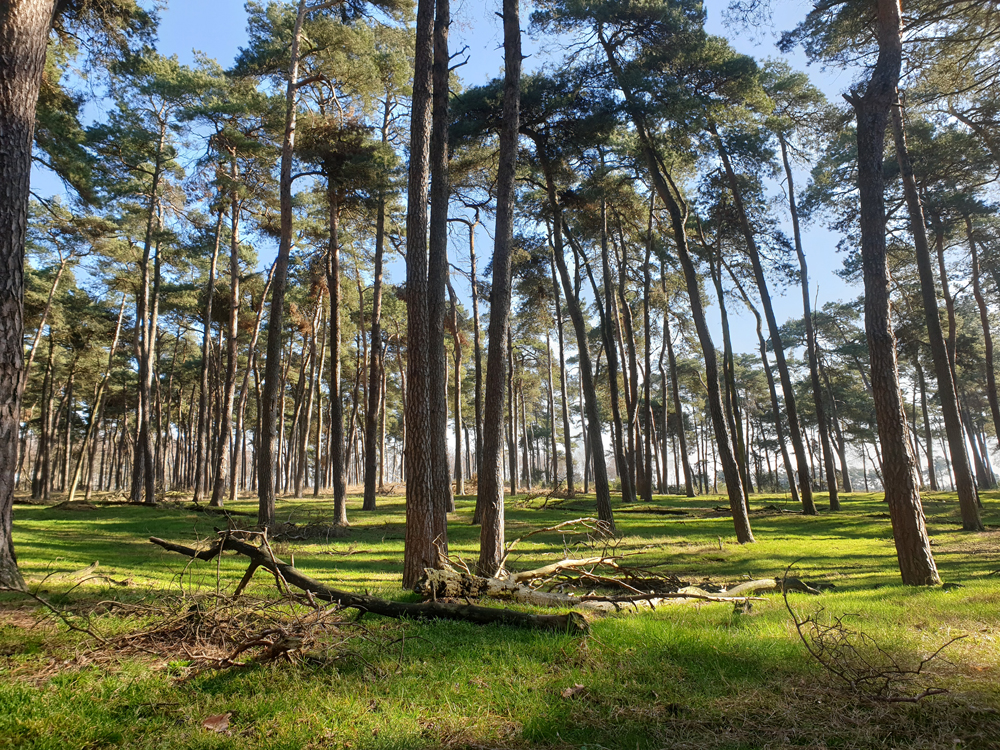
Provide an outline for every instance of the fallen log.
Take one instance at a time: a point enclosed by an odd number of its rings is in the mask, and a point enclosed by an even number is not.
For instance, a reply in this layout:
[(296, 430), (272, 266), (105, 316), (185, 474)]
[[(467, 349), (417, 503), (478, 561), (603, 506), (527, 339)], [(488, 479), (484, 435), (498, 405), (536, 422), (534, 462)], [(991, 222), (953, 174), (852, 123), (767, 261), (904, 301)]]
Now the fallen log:
[(518, 582), (516, 578), (486, 578), (445, 568), (427, 570), (415, 589), (422, 596), (436, 598), (480, 598), (485, 597), (540, 607), (568, 607), (603, 613), (612, 613), (630, 609), (654, 609), (658, 606), (686, 600), (698, 600), (712, 602), (744, 603), (750, 600), (760, 598), (744, 595), (733, 595), (726, 592), (712, 594), (691, 586), (676, 592), (639, 594), (624, 596), (603, 596), (597, 595), (575, 596), (571, 594), (540, 591)]
[(554, 615), (543, 615), (476, 605), (441, 602), (396, 602), (334, 589), (313, 579), (271, 554), (269, 547), (262, 549), (224, 533), (214, 545), (200, 548), (189, 547), (153, 537), (149, 541), (167, 550), (197, 559), (210, 560), (225, 551), (233, 551), (248, 558), (250, 564), (235, 593), (240, 593), (258, 568), (263, 568), (273, 573), (281, 586), (282, 582), (299, 589), (319, 600), (338, 604), (343, 607), (390, 618), (435, 619), (459, 620), (480, 624), (496, 623), (563, 632), (572, 634), (586, 632), (589, 628), (585, 618), (577, 612)]

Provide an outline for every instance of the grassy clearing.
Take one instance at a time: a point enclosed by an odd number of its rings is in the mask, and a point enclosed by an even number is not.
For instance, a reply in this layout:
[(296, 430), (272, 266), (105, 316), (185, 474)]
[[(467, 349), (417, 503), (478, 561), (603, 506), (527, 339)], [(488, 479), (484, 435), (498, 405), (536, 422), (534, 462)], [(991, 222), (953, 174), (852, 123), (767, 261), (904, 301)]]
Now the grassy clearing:
[[(933, 664), (934, 679), (952, 692), (911, 705), (864, 700), (828, 675), (804, 653), (779, 596), (771, 595), (743, 614), (726, 604), (677, 604), (635, 616), (597, 618), (586, 638), (454, 623), (419, 623), (347, 618), (330, 629), (301, 663), (272, 662), (240, 669), (193, 671), (192, 657), (224, 646), (174, 633), (142, 641), (154, 654), (121, 645), (111, 648), (67, 628), (26, 599), (8, 595), (0, 599), (0, 747), (35, 748), (319, 748), (527, 747), (652, 748), (865, 747), (1000, 748), (1000, 536), (1000, 496), (984, 493), (986, 533), (961, 532), (954, 496), (926, 496), (925, 507), (945, 587), (924, 591), (900, 587), (885, 506), (876, 495), (845, 496), (843, 512), (810, 518), (795, 514), (786, 497), (754, 497), (755, 546), (737, 546), (721, 498), (656, 497), (652, 505), (616, 506), (621, 538), (615, 551), (697, 583), (779, 575), (795, 560), (797, 576), (836, 586), (821, 598), (791, 595), (798, 611), (842, 614), (900, 658), (915, 662), (955, 635), (966, 635)], [(106, 504), (87, 510), (18, 505), (14, 538), (25, 577), (40, 582), (46, 597), (110, 639), (155, 628), (188, 612), (193, 603), (206, 608), (201, 628), (227, 617), (213, 593), (231, 591), (246, 567), (236, 558), (192, 564), (145, 541), (152, 535), (186, 543), (210, 536), (225, 520), (179, 506), (152, 509)], [(404, 527), (403, 499), (386, 497), (375, 514), (360, 513), (360, 498), (351, 498), (352, 527), (344, 537), (279, 542), (275, 550), (305, 572), (332, 585), (398, 598), (413, 596), (399, 588)], [(592, 498), (544, 502), (514, 497), (507, 506), (508, 538), (592, 513)], [(258, 573), (244, 605), (225, 622), (248, 633), (291, 611), (277, 601), (272, 580)], [(521, 570), (553, 561), (585, 541), (555, 533), (535, 535), (518, 546), (509, 566)], [(461, 498), (449, 528), (451, 552), (471, 561), (478, 555), (478, 529), (469, 525), (474, 498)], [(301, 524), (331, 517), (331, 499), (282, 501), (280, 518)], [(79, 586), (55, 576), (84, 568), (99, 559), (102, 574), (129, 586), (94, 580)], [(207, 716), (231, 713), (228, 734), (202, 728)], [(246, 501), (233, 509), (254, 511)]]

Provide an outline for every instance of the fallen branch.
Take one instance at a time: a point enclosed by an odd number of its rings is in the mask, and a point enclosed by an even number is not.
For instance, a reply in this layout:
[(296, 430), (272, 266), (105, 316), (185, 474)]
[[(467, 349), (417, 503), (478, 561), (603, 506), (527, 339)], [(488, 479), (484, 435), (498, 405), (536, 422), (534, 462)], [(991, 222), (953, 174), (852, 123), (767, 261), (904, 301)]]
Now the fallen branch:
[(439, 570), (426, 569), (424, 578), (418, 583), (417, 591), (426, 597), (441, 598), (480, 598), (485, 597), (541, 607), (570, 607), (589, 611), (607, 613), (620, 611), (627, 605), (634, 609), (655, 607), (668, 601), (689, 599), (716, 602), (744, 603), (755, 597), (712, 594), (696, 589), (665, 593), (642, 593), (626, 596), (607, 596), (592, 594), (581, 596), (561, 593), (540, 591), (510, 579), (488, 578), (462, 573), (448, 568)]
[(574, 569), (612, 562), (614, 558), (608, 558), (603, 556), (580, 559), (565, 559), (555, 563), (532, 570), (510, 574), (506, 579), (519, 583), (552, 576), (564, 570)]
[(88, 635), (103, 644), (107, 644), (108, 640), (104, 637), (87, 626), (77, 625), (73, 620), (69, 614), (53, 605), (48, 601), (34, 592), (26, 589), (4, 586), (0, 586), (0, 592), (22, 594), (34, 600), (52, 613), (62, 621), (70, 630), (82, 633)]
[[(844, 682), (856, 693), (873, 700), (888, 703), (917, 703), (926, 698), (947, 693), (947, 689), (928, 684), (934, 677), (924, 672), (926, 668), (939, 658), (944, 649), (967, 636), (961, 635), (950, 639), (929, 655), (922, 658), (915, 664), (906, 664), (863, 630), (854, 630), (844, 624), (845, 615), (822, 618), (823, 609), (801, 619), (789, 602), (788, 595), (789, 586), (783, 586), (784, 603), (799, 637), (809, 655), (828, 672)], [(786, 578), (791, 566), (786, 571)]]
[(257, 568), (264, 568), (283, 579), (286, 583), (323, 601), (335, 602), (344, 607), (391, 618), (436, 619), (462, 620), (479, 624), (499, 623), (571, 633), (584, 632), (588, 629), (586, 621), (579, 613), (573, 612), (557, 615), (542, 615), (468, 604), (457, 604), (435, 601), (419, 603), (388, 601), (369, 596), (333, 589), (309, 577), (266, 551), (235, 538), (228, 531), (210, 548), (188, 547), (153, 537), (148, 541), (163, 548), (195, 559), (210, 560), (226, 550), (233, 551), (250, 559), (250, 565), (240, 587), (241, 591)]

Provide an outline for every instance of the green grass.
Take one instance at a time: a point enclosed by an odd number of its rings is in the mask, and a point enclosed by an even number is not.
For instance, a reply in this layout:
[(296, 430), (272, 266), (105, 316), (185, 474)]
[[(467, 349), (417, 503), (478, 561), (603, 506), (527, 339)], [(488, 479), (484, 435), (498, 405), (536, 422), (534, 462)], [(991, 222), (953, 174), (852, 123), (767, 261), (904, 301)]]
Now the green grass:
[[(660, 748), (855, 747), (1000, 748), (1000, 573), (1000, 494), (984, 493), (986, 533), (961, 532), (955, 497), (945, 494), (924, 497), (937, 562), (947, 586), (920, 590), (900, 586), (885, 504), (875, 495), (844, 496), (844, 511), (809, 518), (796, 514), (785, 496), (753, 498), (755, 545), (738, 546), (719, 497), (655, 497), (652, 505), (616, 506), (620, 539), (615, 550), (636, 565), (655, 565), (688, 581), (735, 582), (744, 577), (780, 576), (793, 561), (798, 577), (835, 586), (821, 597), (791, 596), (801, 615), (823, 608), (873, 637), (896, 657), (914, 662), (954, 636), (963, 635), (934, 666), (935, 680), (951, 692), (912, 705), (869, 701), (840, 684), (807, 656), (779, 596), (769, 595), (743, 615), (726, 604), (682, 603), (635, 615), (595, 618), (588, 636), (579, 637), (462, 623), (393, 622), (370, 617), (339, 625), (316, 660), (194, 673), (182, 645), (160, 637), (151, 653), (104, 646), (68, 628), (21, 596), (0, 597), (0, 748), (334, 748), (519, 747)], [(13, 533), (22, 571), (52, 603), (89, 619), (91, 628), (111, 639), (161, 625), (168, 607), (181, 612), (195, 600), (210, 602), (217, 586), (231, 592), (246, 567), (237, 557), (194, 563), (147, 543), (150, 535), (185, 543), (210, 537), (225, 520), (179, 506), (98, 505), (89, 511), (18, 504)], [(308, 574), (331, 585), (396, 598), (413, 597), (400, 588), (405, 511), (401, 497), (379, 498), (380, 510), (366, 515), (352, 496), (349, 533), (337, 539), (277, 543), (276, 552)], [(593, 512), (593, 498), (544, 502), (508, 499), (507, 539)], [(508, 566), (523, 570), (553, 561), (583, 540), (546, 532), (519, 543)], [(478, 529), (469, 525), (474, 498), (464, 497), (449, 525), (450, 552), (472, 562), (478, 554)], [(279, 519), (303, 523), (331, 518), (331, 499), (282, 500)], [(97, 560), (100, 574), (131, 583), (126, 588), (97, 580), (78, 586), (52, 575), (79, 570)], [(248, 603), (274, 601), (273, 579), (260, 573), (248, 591)], [(204, 717), (231, 712), (230, 734), (211, 733), (200, 726)], [(150, 607), (143, 616), (100, 603), (110, 600)], [(562, 691), (577, 685), (585, 689), (566, 699)], [(253, 502), (240, 502), (233, 509), (253, 512)], [(684, 510), (688, 515), (665, 515), (663, 509)]]

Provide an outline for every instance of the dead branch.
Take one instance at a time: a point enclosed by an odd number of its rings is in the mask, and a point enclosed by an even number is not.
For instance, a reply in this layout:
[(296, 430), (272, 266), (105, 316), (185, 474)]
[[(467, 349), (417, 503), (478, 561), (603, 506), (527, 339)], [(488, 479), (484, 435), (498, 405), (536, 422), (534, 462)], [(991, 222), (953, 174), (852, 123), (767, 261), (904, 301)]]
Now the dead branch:
[(34, 600), (51, 612), (63, 622), (70, 630), (82, 633), (90, 636), (102, 644), (107, 644), (108, 640), (88, 626), (79, 625), (74, 622), (71, 616), (64, 611), (56, 607), (39, 595), (29, 590), (5, 586), (0, 586), (0, 592), (6, 592), (22, 594)]
[(519, 583), (550, 577), (564, 570), (576, 569), (606, 563), (613, 564), (614, 558), (600, 557), (591, 557), (582, 559), (566, 559), (532, 570), (509, 574), (506, 579)]
[(584, 517), (576, 519), (570, 520), (553, 526), (534, 530), (522, 536), (511, 541), (506, 546), (501, 568), (514, 547), (523, 540), (540, 533), (551, 532), (560, 530), (570, 526), (581, 525), (589, 531), (600, 531), (603, 522), (596, 518), (592, 517)]
[(845, 683), (854, 691), (872, 700), (889, 703), (916, 703), (928, 697), (948, 693), (946, 689), (925, 684), (924, 670), (937, 659), (948, 646), (966, 637), (962, 635), (950, 639), (928, 656), (922, 658), (915, 666), (906, 664), (864, 631), (849, 628), (843, 621), (850, 615), (833, 616), (828, 623), (822, 620), (823, 609), (801, 619), (789, 603), (788, 592), (792, 587), (782, 585), (783, 599), (800, 639), (811, 657), (827, 671)]
[(570, 607), (596, 612), (619, 612), (626, 606), (634, 609), (655, 607), (670, 600), (690, 599), (717, 602), (744, 603), (754, 597), (740, 596), (714, 595), (698, 590), (667, 593), (640, 593), (628, 596), (606, 596), (594, 594), (583, 596), (537, 590), (508, 578), (488, 578), (460, 573), (452, 569), (434, 570), (428, 569), (416, 588), (418, 592), (427, 597), (448, 599), (475, 598), (484, 597), (543, 607)]
[(187, 547), (156, 538), (150, 538), (150, 542), (171, 551), (193, 558), (210, 560), (228, 549), (249, 558), (250, 566), (243, 579), (247, 580), (257, 568), (264, 568), (296, 588), (312, 594), (315, 598), (349, 608), (390, 618), (439, 619), (461, 620), (481, 624), (498, 622), (517, 626), (567, 632), (583, 632), (587, 630), (586, 620), (578, 613), (572, 612), (559, 615), (541, 615), (467, 604), (456, 604), (432, 601), (423, 603), (395, 602), (333, 589), (309, 577), (270, 554), (225, 532), (212, 547), (205, 549)]

